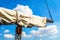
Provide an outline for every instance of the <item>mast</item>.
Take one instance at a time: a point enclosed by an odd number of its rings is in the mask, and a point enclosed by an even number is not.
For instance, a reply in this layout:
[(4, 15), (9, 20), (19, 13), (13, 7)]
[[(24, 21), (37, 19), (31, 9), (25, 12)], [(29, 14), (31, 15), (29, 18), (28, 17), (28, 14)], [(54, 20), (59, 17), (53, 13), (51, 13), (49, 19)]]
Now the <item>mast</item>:
[(15, 9), (16, 13), (16, 23), (15, 23), (17, 26), (15, 32), (16, 32), (15, 36), (15, 40), (21, 40), (22, 34), (22, 26), (20, 25), (18, 25), (18, 14), (16, 10)]
[(16, 28), (15, 40), (21, 40), (22, 34), (22, 26), (19, 26), (19, 24)]

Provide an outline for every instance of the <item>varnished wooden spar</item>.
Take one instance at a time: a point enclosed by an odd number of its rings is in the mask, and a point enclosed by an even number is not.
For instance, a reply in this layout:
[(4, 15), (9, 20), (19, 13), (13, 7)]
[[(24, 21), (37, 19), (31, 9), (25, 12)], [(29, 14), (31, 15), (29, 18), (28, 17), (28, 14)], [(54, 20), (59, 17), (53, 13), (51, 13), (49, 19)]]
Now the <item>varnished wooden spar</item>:
[(46, 23), (53, 23), (54, 21), (49, 19), (45, 20), (48, 22)]

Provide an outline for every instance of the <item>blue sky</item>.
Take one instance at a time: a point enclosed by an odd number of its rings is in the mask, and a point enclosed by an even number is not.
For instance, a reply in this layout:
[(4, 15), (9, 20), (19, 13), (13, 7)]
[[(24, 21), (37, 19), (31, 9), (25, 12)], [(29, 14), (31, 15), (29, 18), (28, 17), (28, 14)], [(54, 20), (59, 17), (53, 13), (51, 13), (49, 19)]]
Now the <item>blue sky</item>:
[[(51, 26), (48, 26), (48, 28), (41, 29), (41, 30), (39, 28), (36, 27), (32, 27), (32, 28), (23, 28), (23, 30), (24, 31), (23, 34), (25, 34), (26, 35), (26, 37), (22, 37), (22, 40), (60, 40), (59, 36), (60, 37), (60, 34), (59, 34), (60, 32), (59, 31), (60, 31), (60, 0), (47, 0), (48, 6), (49, 6), (54, 22), (53, 24), (52, 23), (50, 24)], [(43, 16), (43, 17), (45, 16), (50, 19), (50, 17), (47, 8), (46, 8), (45, 0), (0, 0), (0, 7), (5, 7), (5, 8), (12, 9), (15, 8), (17, 6), (17, 4), (20, 4), (20, 5), (26, 5), (29, 6), (33, 12), (34, 15)], [(15, 29), (17, 25), (14, 24), (11, 24), (11, 25), (1, 25), (1, 27), (0, 27), (0, 40), (14, 40), (14, 35), (15, 35)], [(51, 29), (50, 31), (49, 30), (46, 30), (44, 31), (44, 29), (48, 29), (48, 28)], [(34, 35), (34, 32), (36, 32), (37, 33), (37, 36), (36, 35)], [(51, 29), (51, 26), (53, 27), (53, 29)], [(51, 33), (54, 33), (55, 35), (51, 34)], [(11, 37), (8, 36), (8, 35), (11, 35)], [(42, 34), (39, 34), (39, 33), (42, 33)], [(40, 36), (38, 36), (38, 33)], [(43, 36), (41, 37), (41, 35)], [(54, 29), (54, 28), (56, 28)], [(27, 31), (27, 30), (29, 30)], [(30, 31), (28, 32), (28, 31)], [(56, 31), (54, 32), (54, 31)], [(48, 33), (48, 32), (50, 32)], [(44, 35), (46, 35), (44, 36)], [(50, 28), (49, 28), (50, 27)], [(40, 31), (39, 30), (40, 30)], [(41, 30), (42, 30), (42, 31)], [(32, 33), (31, 33), (32, 32)], [(7, 35), (7, 36), (6, 36)], [(32, 35), (32, 36), (31, 35)], [(7, 37), (8, 36), (8, 37)], [(30, 36), (31, 36), (31, 37)]]

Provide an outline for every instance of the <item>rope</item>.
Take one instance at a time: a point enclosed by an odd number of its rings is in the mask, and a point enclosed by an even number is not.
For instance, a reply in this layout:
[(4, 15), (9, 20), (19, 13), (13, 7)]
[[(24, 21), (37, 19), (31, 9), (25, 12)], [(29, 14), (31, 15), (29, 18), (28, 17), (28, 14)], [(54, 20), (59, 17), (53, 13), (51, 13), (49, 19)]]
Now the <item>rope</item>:
[(50, 11), (46, 0), (45, 0), (46, 6), (50, 16), (51, 20), (53, 20), (52, 16)]
[(15, 10), (16, 12), (16, 23), (18, 26), (18, 14), (17, 10)]

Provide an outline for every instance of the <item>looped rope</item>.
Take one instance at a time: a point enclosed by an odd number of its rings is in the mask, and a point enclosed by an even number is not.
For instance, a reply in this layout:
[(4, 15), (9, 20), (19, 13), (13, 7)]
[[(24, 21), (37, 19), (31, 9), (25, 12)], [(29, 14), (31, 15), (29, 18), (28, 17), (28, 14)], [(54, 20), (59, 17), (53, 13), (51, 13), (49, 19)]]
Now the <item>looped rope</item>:
[(15, 10), (16, 12), (16, 23), (18, 26), (18, 14), (17, 10)]

